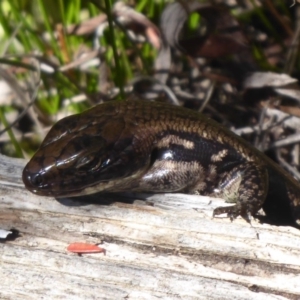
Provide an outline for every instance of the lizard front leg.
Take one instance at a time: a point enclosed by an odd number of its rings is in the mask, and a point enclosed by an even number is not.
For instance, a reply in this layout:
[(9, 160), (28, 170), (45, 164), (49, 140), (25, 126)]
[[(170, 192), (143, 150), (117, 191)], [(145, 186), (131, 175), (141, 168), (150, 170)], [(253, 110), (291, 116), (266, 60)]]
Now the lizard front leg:
[(229, 216), (231, 220), (240, 215), (250, 223), (250, 217), (256, 213), (262, 206), (268, 192), (268, 170), (262, 166), (258, 166), (254, 163), (250, 162), (247, 163), (242, 163), (234, 168), (221, 179), (218, 186), (214, 191), (214, 196), (218, 196), (224, 198), (229, 202), (235, 202), (236, 204), (232, 206), (223, 207), (219, 207), (214, 210), (213, 216), (219, 215), (225, 213)]
[(151, 192), (185, 192), (188, 186), (192, 184), (195, 184), (197, 180), (205, 182), (204, 181), (206, 177), (206, 173), (204, 169), (198, 162), (194, 162), (176, 161), (166, 159), (164, 160), (157, 160), (153, 165), (143, 176), (139, 181), (136, 187), (133, 187), (132, 190)]

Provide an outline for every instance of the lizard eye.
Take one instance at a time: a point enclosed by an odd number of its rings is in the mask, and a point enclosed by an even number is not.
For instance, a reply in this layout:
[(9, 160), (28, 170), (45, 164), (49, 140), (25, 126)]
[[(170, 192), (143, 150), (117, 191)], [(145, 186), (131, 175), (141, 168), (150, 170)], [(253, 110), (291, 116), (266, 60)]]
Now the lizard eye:
[(85, 171), (90, 171), (94, 170), (101, 165), (101, 159), (97, 158), (93, 155), (87, 155), (89, 156), (84, 156), (78, 159), (78, 160), (75, 167), (77, 168), (75, 169), (87, 170)]
[(110, 159), (103, 160), (100, 158), (96, 157), (93, 155), (87, 155), (89, 156), (85, 156), (79, 159), (76, 164), (76, 169), (85, 170), (83, 171), (91, 172), (96, 170), (100, 168), (106, 167), (110, 162)]

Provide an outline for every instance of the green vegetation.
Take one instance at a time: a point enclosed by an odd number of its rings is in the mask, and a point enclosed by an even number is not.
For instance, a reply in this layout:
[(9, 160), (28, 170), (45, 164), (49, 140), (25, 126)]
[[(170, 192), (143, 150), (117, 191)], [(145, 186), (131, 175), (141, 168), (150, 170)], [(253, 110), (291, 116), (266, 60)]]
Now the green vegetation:
[[(58, 119), (66, 115), (79, 112), (101, 101), (113, 98), (122, 99), (126, 98), (128, 84), (138, 76), (152, 76), (159, 47), (156, 40), (159, 36), (155, 28), (138, 21), (131, 22), (117, 19), (113, 10), (116, 3), (111, 0), (93, 0), (89, 1), (73, 0), (57, 0), (53, 1), (39, 0), (1, 0), (0, 5), (0, 69), (0, 81), (9, 91), (7, 96), (0, 95), (1, 143), (1, 151), (13, 156), (30, 156), (36, 148), (50, 126)], [(238, 5), (228, 8), (244, 27), (256, 21), (269, 36), (267, 41), (272, 40), (287, 51), (280, 32), (273, 22), (274, 14), (270, 17), (268, 6), (256, 5), (254, 0), (252, 9), (241, 9)], [(158, 27), (163, 10), (168, 2), (161, 0), (136, 0), (122, 3), (130, 6), (134, 13), (143, 15)], [(251, 43), (253, 57), (263, 70), (274, 70), (281, 72), (284, 67), (277, 64), (271, 64), (267, 59), (261, 45)], [(185, 25), (189, 34), (197, 34), (200, 24), (205, 26), (201, 16), (194, 12), (189, 17)], [(283, 1), (273, 1), (278, 14), (284, 14), (288, 24), (293, 21), (289, 6)], [(182, 76), (187, 76), (191, 63), (183, 54), (180, 58), (175, 50), (175, 56), (183, 63)], [(3, 71), (16, 80), (10, 81), (3, 77)], [(16, 120), (16, 124), (5, 132), (4, 128)], [(24, 110), (29, 110), (20, 120), (18, 119)], [(290, 25), (282, 25), (283, 30), (289, 30)], [(118, 12), (125, 12), (127, 7), (121, 7)], [(19, 88), (23, 93), (14, 92)], [(296, 62), (298, 69), (300, 63)]]

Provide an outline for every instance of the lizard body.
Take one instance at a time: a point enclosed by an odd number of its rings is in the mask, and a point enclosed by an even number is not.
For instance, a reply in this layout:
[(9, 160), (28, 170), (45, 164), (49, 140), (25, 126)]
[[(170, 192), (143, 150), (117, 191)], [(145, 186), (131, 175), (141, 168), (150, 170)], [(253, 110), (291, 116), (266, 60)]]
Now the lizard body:
[[(101, 192), (141, 191), (146, 192), (180, 192), (193, 194), (210, 195), (221, 197), (235, 204), (231, 206), (215, 208), (214, 215), (225, 213), (232, 219), (240, 215), (247, 220), (262, 207), (267, 211), (273, 210), (275, 206), (283, 205), (289, 216), (295, 221), (300, 220), (300, 184), (279, 166), (245, 141), (216, 122), (194, 111), (157, 102), (129, 101), (122, 102), (112, 101), (94, 107), (80, 114), (65, 118), (56, 123), (48, 134), (37, 152), (23, 170), (23, 180), (26, 187), (35, 194), (58, 197), (77, 196)], [(271, 199), (279, 193), (281, 195), (278, 203)]]

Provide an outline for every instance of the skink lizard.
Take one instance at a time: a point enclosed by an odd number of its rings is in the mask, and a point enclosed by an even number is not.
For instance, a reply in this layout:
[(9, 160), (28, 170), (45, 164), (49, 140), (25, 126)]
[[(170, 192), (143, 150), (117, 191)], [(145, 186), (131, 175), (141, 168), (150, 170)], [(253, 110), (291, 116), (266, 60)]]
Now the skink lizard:
[[(191, 110), (162, 103), (141, 101), (112, 101), (94, 107), (82, 113), (64, 118), (54, 125), (42, 143), (39, 149), (23, 170), (23, 180), (27, 189), (38, 195), (61, 197), (85, 195), (104, 191), (109, 192), (136, 191), (160, 193), (165, 192), (177, 192), (221, 197), (228, 201), (233, 202), (233, 206), (221, 207), (214, 210), (214, 215), (227, 214), (232, 220), (240, 215), (248, 221), (262, 206), (267, 213), (277, 209), (279, 218), (283, 213), (294, 222), (300, 221), (300, 184), (279, 166), (241, 138), (207, 117)], [(273, 200), (277, 195), (278, 201)]]

